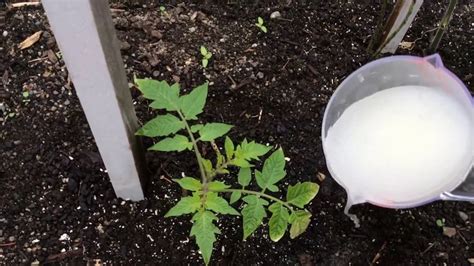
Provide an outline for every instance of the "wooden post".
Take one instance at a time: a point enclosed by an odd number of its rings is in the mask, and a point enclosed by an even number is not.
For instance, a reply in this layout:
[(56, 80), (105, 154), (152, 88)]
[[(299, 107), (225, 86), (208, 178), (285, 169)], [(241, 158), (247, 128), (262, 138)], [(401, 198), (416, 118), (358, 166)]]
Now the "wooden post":
[(405, 35), (419, 10), (424, 0), (397, 0), (394, 8), (390, 16), (386, 25), (387, 27), (385, 31), (381, 42), (381, 46), (378, 50), (382, 53), (394, 53)]
[(134, 134), (138, 126), (118, 43), (107, 0), (43, 0), (42, 2), (52, 29), (65, 61), (70, 76), (75, 86), (76, 91), (90, 126), (100, 153), (117, 196), (125, 199), (138, 200), (144, 199), (142, 187), (143, 173), (141, 165), (144, 164), (140, 145)]

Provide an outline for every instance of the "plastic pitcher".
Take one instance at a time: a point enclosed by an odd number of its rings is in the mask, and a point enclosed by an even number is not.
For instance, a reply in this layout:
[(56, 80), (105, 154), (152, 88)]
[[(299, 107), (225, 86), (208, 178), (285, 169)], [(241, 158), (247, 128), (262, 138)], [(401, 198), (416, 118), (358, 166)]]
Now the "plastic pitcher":
[[(322, 141), (328, 169), (334, 179), (349, 192), (350, 188), (344, 186), (349, 176), (337, 176), (337, 169), (333, 169), (328, 155), (327, 138), (328, 131), (341, 116), (346, 109), (356, 102), (380, 91), (395, 87), (408, 85), (429, 87), (435, 89), (442, 88), (447, 91), (447, 97), (451, 97), (461, 104), (467, 113), (471, 115), (470, 126), (474, 130), (474, 101), (470, 93), (464, 85), (454, 74), (444, 67), (441, 59), (438, 53), (424, 58), (412, 56), (392, 56), (373, 61), (356, 70), (341, 83), (332, 96), (325, 111), (322, 127)], [(395, 201), (390, 202), (373, 198), (369, 199), (348, 194), (348, 204), (346, 208), (346, 214), (351, 205), (366, 202), (383, 207), (394, 208), (408, 208), (422, 205), (437, 200), (449, 200), (474, 201), (474, 173), (473, 169), (474, 155), (474, 150), (467, 160), (466, 166), (459, 170), (459, 176), (446, 176), (446, 181), (441, 190), (433, 191), (425, 191), (421, 197), (416, 199)], [(474, 142), (474, 135), (472, 136)]]

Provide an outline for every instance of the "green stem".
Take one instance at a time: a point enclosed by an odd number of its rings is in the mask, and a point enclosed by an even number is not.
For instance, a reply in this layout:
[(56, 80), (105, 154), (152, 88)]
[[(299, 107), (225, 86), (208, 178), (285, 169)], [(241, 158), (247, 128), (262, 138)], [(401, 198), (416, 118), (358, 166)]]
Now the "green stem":
[(266, 194), (261, 192), (248, 190), (244, 189), (223, 189), (221, 190), (213, 190), (213, 192), (239, 192), (247, 194), (251, 194), (266, 198), (279, 203), (283, 205), (288, 208), (288, 209), (293, 210), (293, 207), (288, 203), (270, 195)]
[(181, 119), (184, 123), (189, 136), (193, 145), (193, 148), (195, 152), (195, 155), (197, 159), (200, 171), (202, 183), (205, 191), (207, 188), (207, 177), (204, 168), (202, 164), (202, 157), (200, 153), (197, 145), (197, 141), (196, 141), (192, 132), (183, 114), (179, 110), (177, 111)]
[(457, 5), (458, 1), (459, 0), (450, 0), (448, 7), (444, 15), (441, 20), (439, 27), (438, 27), (434, 36), (429, 46), (428, 51), (430, 53), (434, 53), (437, 49), (442, 38), (447, 29), (448, 25), (452, 18), (455, 7)]

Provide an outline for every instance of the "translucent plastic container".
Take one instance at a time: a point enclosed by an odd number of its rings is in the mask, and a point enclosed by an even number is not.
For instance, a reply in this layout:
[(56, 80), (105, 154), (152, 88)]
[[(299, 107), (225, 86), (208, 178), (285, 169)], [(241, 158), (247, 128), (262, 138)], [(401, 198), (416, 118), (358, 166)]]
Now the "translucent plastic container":
[[(392, 56), (373, 61), (365, 65), (354, 72), (343, 81), (332, 96), (325, 111), (322, 127), (322, 141), (328, 169), (334, 179), (348, 191), (348, 207), (353, 204), (368, 202), (375, 205), (391, 208), (408, 208), (422, 205), (437, 200), (451, 200), (474, 201), (474, 173), (473, 168), (474, 150), (471, 154), (471, 158), (465, 158), (470, 164), (466, 164), (459, 172), (459, 176), (446, 176), (446, 181), (444, 186), (441, 190), (424, 192), (422, 197), (415, 200), (392, 202), (375, 199), (367, 199), (350, 193), (351, 188), (345, 187), (345, 180), (352, 176), (336, 176), (337, 169), (332, 169), (328, 154), (327, 139), (328, 130), (333, 126), (347, 108), (356, 102), (382, 90), (400, 86), (414, 85), (439, 89), (443, 88), (451, 98), (456, 100), (471, 116), (470, 125), (474, 130), (474, 100), (465, 86), (454, 74), (444, 67), (438, 53), (424, 58), (411, 56)], [(472, 135), (473, 141), (470, 142), (474, 144), (474, 135)]]

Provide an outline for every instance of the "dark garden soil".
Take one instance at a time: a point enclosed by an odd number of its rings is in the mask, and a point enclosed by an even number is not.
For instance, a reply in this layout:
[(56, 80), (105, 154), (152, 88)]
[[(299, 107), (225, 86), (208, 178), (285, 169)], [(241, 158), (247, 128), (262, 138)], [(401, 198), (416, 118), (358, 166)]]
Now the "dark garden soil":
[[(230, 135), (237, 140), (247, 138), (283, 147), (288, 158), (286, 185), (309, 180), (321, 183), (320, 192), (308, 208), (314, 216), (307, 232), (292, 242), (287, 235), (276, 244), (267, 237), (267, 227), (261, 227), (248, 241), (242, 241), (241, 219), (224, 217), (218, 222), (222, 231), (213, 254), (214, 264), (287, 265), (402, 264), (406, 265), (431, 264), (469, 265), (468, 259), (474, 258), (473, 203), (439, 202), (408, 210), (391, 210), (368, 205), (355, 206), (352, 211), (361, 218), (361, 228), (356, 228), (344, 214), (345, 192), (328, 174), (319, 137), (324, 109), (333, 91), (346, 76), (371, 59), (366, 49), (375, 25), (379, 4), (360, 4), (374, 1), (316, 1), (312, 4), (206, 5), (187, 4), (166, 5), (166, 13), (161, 14), (156, 6), (114, 6), (113, 14), (129, 79), (135, 76), (178, 81), (187, 90), (207, 80), (211, 82), (208, 102), (202, 121), (222, 121), (235, 125)], [(202, 264), (194, 240), (189, 238), (190, 218), (172, 219), (162, 217), (183, 193), (177, 185), (169, 182), (170, 178), (180, 176), (182, 172), (197, 176), (197, 169), (191, 153), (179, 154), (147, 153), (150, 181), (146, 189), (147, 200), (132, 203), (115, 197), (86, 120), (41, 7), (9, 10), (0, 38), (0, 205), (0, 264), (20, 264), (36, 261), (54, 263), (84, 263), (95, 259), (116, 264)], [(449, 29), (438, 50), (446, 64), (473, 91), (473, 6), (467, 1), (460, 1)], [(411, 50), (399, 48), (398, 54), (422, 55), (434, 27), (442, 15), (446, 2), (426, 1), (404, 41), (415, 42)], [(143, 123), (154, 115), (136, 89), (131, 86), (138, 116)], [(18, 50), (17, 44), (40, 29), (44, 31), (39, 41), (28, 49)], [(200, 65), (199, 45), (205, 45), (214, 55), (205, 71)], [(448, 238), (436, 224), (436, 219), (445, 219), (445, 225), (456, 229), (456, 234)], [(270, 32), (263, 34), (254, 26), (257, 16), (263, 16)], [(281, 19), (269, 19), (274, 10), (281, 12)], [(28, 98), (21, 94), (29, 91)]]

